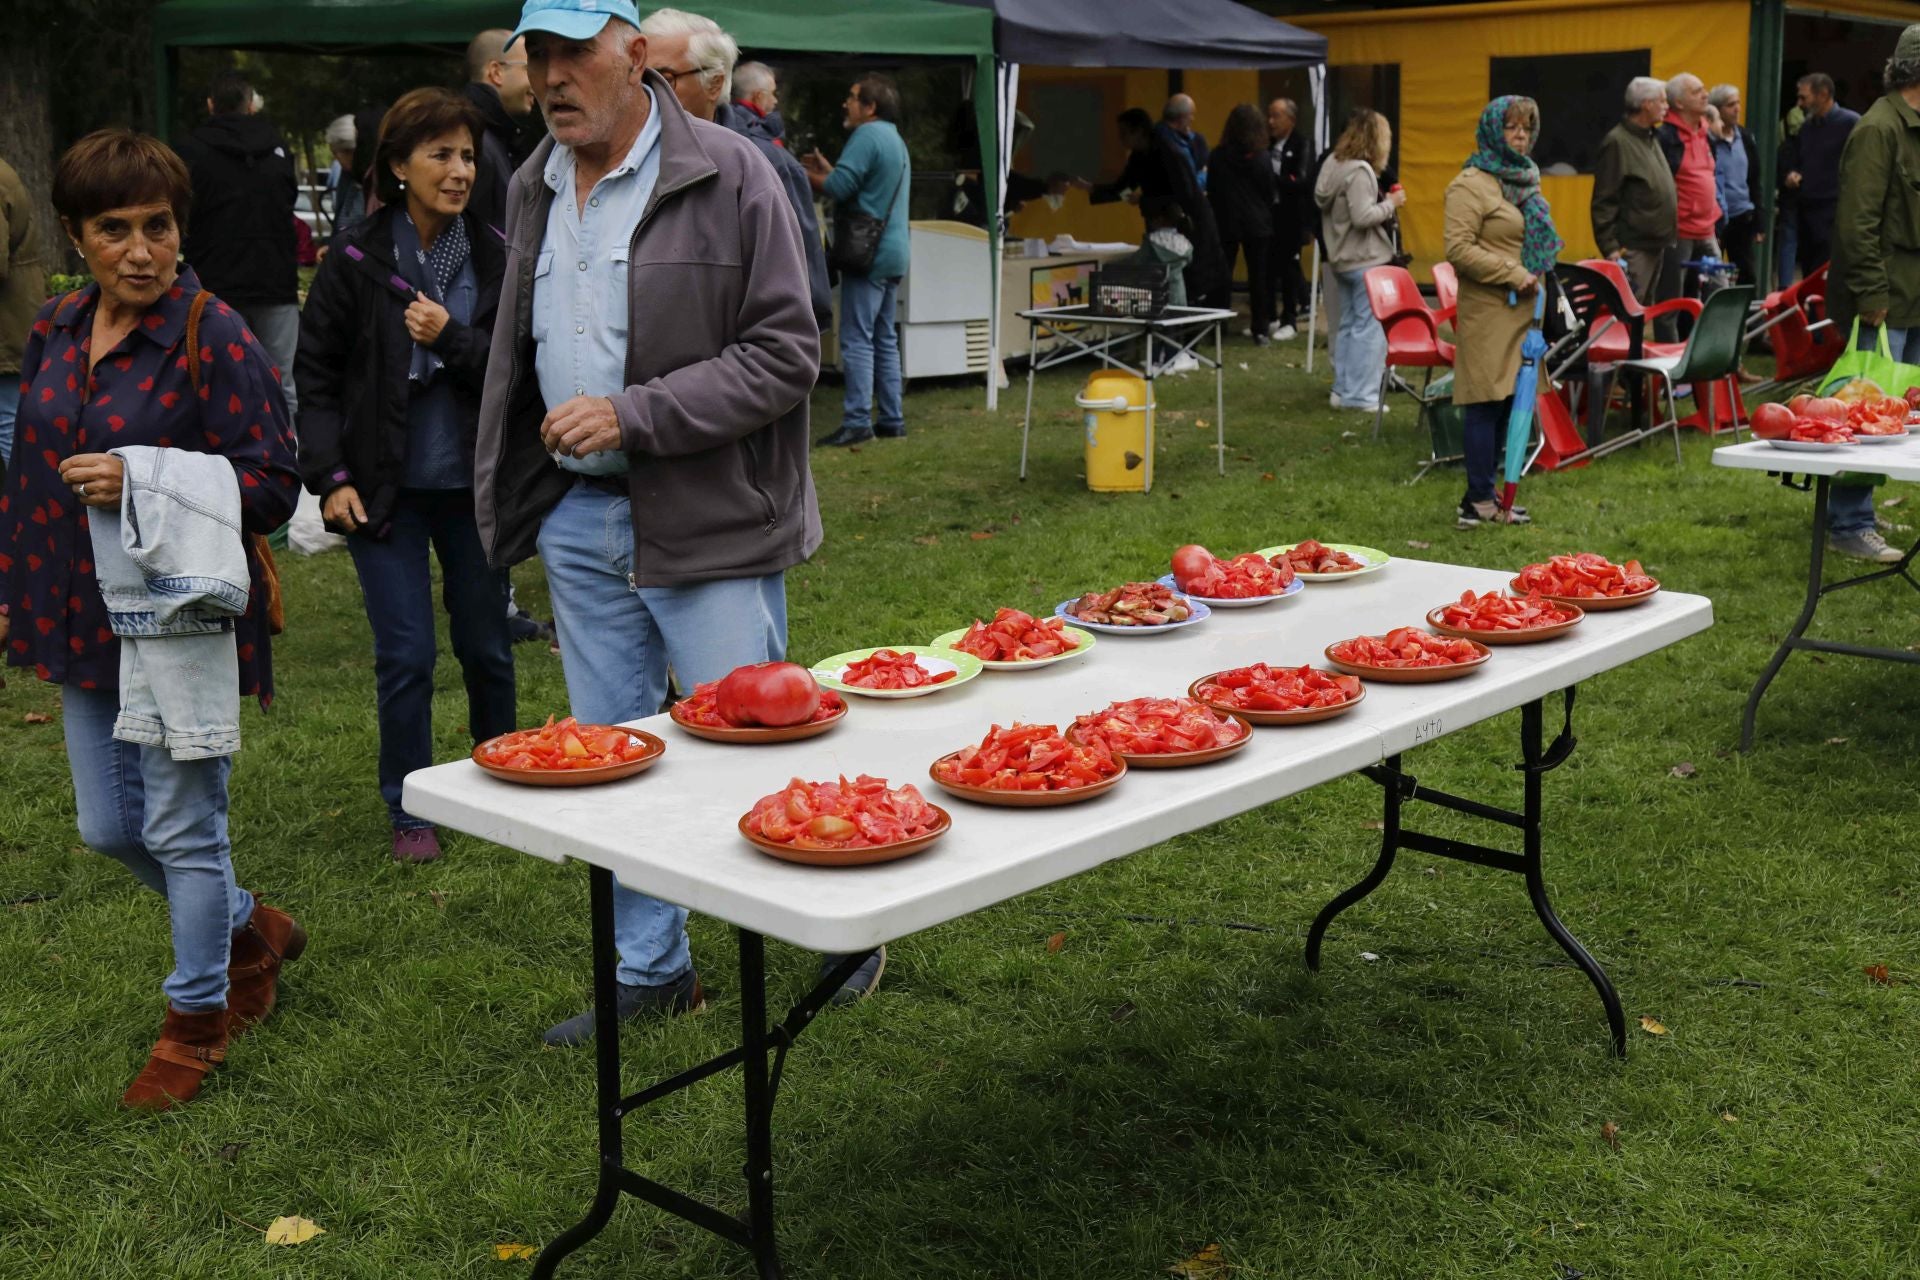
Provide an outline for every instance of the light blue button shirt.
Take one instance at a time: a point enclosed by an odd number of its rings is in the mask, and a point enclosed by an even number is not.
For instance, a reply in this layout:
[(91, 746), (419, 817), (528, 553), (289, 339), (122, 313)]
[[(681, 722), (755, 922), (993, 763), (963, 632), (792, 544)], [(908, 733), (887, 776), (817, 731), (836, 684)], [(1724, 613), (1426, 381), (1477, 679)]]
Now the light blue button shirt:
[[(658, 181), (661, 115), (650, 89), (648, 119), (624, 160), (594, 185), (583, 209), (576, 204), (575, 159), (571, 147), (554, 146), (543, 178), (554, 194), (535, 268), (531, 333), (536, 345), (535, 370), (544, 401), (550, 409), (580, 395), (611, 396), (625, 390), (629, 324), (628, 261), (632, 237)], [(577, 458), (555, 457), (558, 466), (580, 474), (611, 475), (629, 470), (626, 453), (614, 449)]]

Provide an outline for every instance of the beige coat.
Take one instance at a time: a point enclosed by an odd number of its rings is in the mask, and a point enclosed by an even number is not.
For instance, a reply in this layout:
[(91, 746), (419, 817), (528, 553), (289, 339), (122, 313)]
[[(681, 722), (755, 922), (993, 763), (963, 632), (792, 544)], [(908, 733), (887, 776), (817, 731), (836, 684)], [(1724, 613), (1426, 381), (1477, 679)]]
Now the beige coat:
[(1525, 225), (1520, 211), (1504, 197), (1498, 179), (1481, 170), (1466, 167), (1449, 185), (1445, 194), (1445, 251), (1459, 278), (1459, 298), (1455, 329), (1458, 340), (1452, 399), (1459, 405), (1501, 400), (1512, 394), (1520, 363), (1521, 345), (1532, 319), (1532, 299), (1522, 297), (1515, 306), (1508, 306), (1508, 291), (1525, 286), (1533, 278), (1520, 261)]

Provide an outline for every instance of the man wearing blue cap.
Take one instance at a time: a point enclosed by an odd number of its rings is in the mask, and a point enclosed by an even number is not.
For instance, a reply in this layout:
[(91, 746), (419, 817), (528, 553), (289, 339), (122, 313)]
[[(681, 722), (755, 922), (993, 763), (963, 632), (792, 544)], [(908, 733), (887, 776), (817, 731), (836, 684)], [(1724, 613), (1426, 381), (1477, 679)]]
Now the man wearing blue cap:
[[(781, 658), (787, 634), (783, 571), (809, 557), (822, 535), (808, 463), (808, 399), (820, 360), (799, 229), (774, 171), (744, 137), (688, 114), (660, 74), (646, 70), (647, 44), (632, 0), (527, 0), (508, 47), (524, 39), (529, 79), (551, 134), (512, 178), (506, 198), (507, 269), (486, 377), (476, 449), (476, 509), (482, 538), (497, 567), (540, 554), (551, 589), (572, 713), (585, 722), (618, 723), (657, 713), (666, 701), (669, 665), (686, 684), (716, 680), (738, 665)], [(618, 887), (614, 913), (621, 1017), (687, 1011), (703, 1001), (679, 907)], [(548, 1030), (548, 1044), (581, 1044), (597, 1030), (591, 1011)], [(875, 985), (885, 956), (877, 951), (842, 996), (856, 999)]]

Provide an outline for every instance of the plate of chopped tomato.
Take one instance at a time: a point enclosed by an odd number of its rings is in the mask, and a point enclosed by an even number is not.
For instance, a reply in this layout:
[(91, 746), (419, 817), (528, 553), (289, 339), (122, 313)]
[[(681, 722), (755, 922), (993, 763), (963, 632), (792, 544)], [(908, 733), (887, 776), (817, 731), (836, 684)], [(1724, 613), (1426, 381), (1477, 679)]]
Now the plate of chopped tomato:
[(1016, 723), (1007, 729), (995, 723), (979, 743), (953, 751), (935, 760), (928, 771), (934, 782), (952, 795), (984, 804), (1013, 807), (1048, 807), (1091, 799), (1113, 788), (1126, 773), (1127, 763), (1103, 742), (1083, 742), (1064, 737), (1056, 725)]
[(1095, 631), (1119, 635), (1160, 634), (1186, 627), (1205, 620), (1212, 613), (1207, 605), (1181, 595), (1159, 582), (1129, 582), (1105, 591), (1090, 592), (1056, 606), (1055, 615)]
[(782, 860), (816, 866), (857, 866), (891, 861), (923, 851), (951, 828), (951, 816), (939, 806), (929, 803), (913, 784), (891, 787), (885, 779), (863, 774), (849, 781), (843, 774), (834, 782), (811, 782), (795, 777), (782, 790), (761, 798), (736, 824), (742, 836), (760, 850)]
[(1457, 636), (1492, 644), (1516, 644), (1543, 641), (1566, 633), (1585, 617), (1579, 606), (1553, 601), (1537, 593), (1511, 595), (1492, 591), (1479, 594), (1467, 589), (1457, 600), (1430, 610), (1427, 616), (1428, 627), (1444, 635)]
[(1359, 677), (1307, 666), (1292, 667), (1259, 663), (1212, 673), (1193, 682), (1189, 689), (1190, 696), (1215, 708), (1238, 716), (1257, 726), (1299, 725), (1328, 719), (1349, 711), (1365, 698), (1366, 690)]
[(1250, 552), (1222, 559), (1201, 544), (1188, 544), (1176, 549), (1171, 558), (1172, 572), (1158, 579), (1158, 584), (1181, 596), (1207, 604), (1211, 608), (1240, 608), (1258, 606), (1295, 594), (1303, 588), (1289, 564), (1272, 562), (1258, 553)]
[(815, 664), (810, 671), (819, 683), (842, 693), (885, 699), (897, 699), (923, 696), (962, 684), (981, 674), (982, 661), (969, 654), (931, 645), (885, 646), (840, 653)]
[(1479, 641), (1440, 635), (1414, 627), (1398, 627), (1381, 636), (1359, 636), (1327, 646), (1324, 652), (1328, 661), (1342, 672), (1379, 683), (1430, 683), (1468, 675), (1492, 657), (1490, 648)]
[[(1288, 576), (1285, 585), (1274, 590), (1248, 596), (1222, 597), (1203, 595), (1196, 592), (1185, 593), (1188, 600), (1205, 606), (1209, 609), (1224, 608), (1245, 608), (1268, 604), (1297, 595), (1304, 589), (1305, 582), (1297, 576)], [(1168, 574), (1158, 579), (1158, 584), (1173, 589), (1175, 585), (1174, 575)]]
[(947, 632), (931, 641), (933, 647), (953, 649), (977, 658), (986, 670), (1020, 670), (1050, 665), (1086, 655), (1097, 640), (1091, 632), (1067, 625), (1061, 616), (1037, 617), (1013, 607), (1000, 607), (990, 622), (976, 619), (970, 627)]
[(1306, 539), (1295, 543), (1263, 548), (1257, 553), (1277, 562), (1285, 560), (1299, 577), (1312, 581), (1339, 581), (1377, 572), (1385, 568), (1393, 558), (1383, 550), (1357, 544), (1323, 543), (1315, 539)]
[(831, 690), (821, 690), (819, 703), (810, 719), (798, 724), (776, 727), (735, 725), (725, 720), (719, 713), (717, 695), (719, 680), (698, 685), (691, 694), (672, 704), (669, 716), (676, 726), (693, 736), (714, 741), (743, 745), (778, 743), (814, 737), (829, 731), (839, 724), (847, 715), (847, 702)]
[(512, 782), (540, 786), (580, 786), (617, 780), (637, 774), (654, 764), (666, 751), (666, 742), (653, 734), (617, 726), (583, 725), (570, 716), (556, 722), (550, 715), (544, 726), (500, 735), (474, 746), (471, 758), (487, 774)]
[(1100, 742), (1132, 767), (1163, 768), (1205, 764), (1242, 750), (1251, 739), (1251, 726), (1241, 716), (1220, 712), (1196, 699), (1143, 697), (1113, 703), (1099, 711), (1078, 716), (1067, 734), (1069, 739), (1085, 743)]
[(1547, 562), (1526, 565), (1510, 583), (1510, 589), (1519, 594), (1535, 592), (1555, 602), (1574, 604), (1588, 612), (1615, 610), (1642, 604), (1660, 590), (1660, 583), (1645, 573), (1638, 559), (1616, 564), (1595, 552), (1553, 556)]

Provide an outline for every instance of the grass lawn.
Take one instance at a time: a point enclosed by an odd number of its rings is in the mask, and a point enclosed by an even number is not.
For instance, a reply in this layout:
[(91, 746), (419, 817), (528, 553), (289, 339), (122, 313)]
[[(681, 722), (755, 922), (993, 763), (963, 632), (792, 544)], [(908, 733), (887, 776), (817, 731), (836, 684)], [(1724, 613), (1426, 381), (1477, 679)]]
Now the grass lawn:
[[(1042, 380), (1031, 479), (1015, 481), (1021, 387), (991, 416), (974, 386), (914, 392), (911, 438), (816, 457), (827, 544), (789, 579), (793, 656), (804, 661), (887, 637), (933, 635), (1004, 602), (1042, 608), (1088, 586), (1162, 572), (1171, 548), (1194, 539), (1233, 552), (1309, 535), (1500, 568), (1575, 548), (1641, 557), (1668, 586), (1713, 597), (1714, 629), (1583, 689), (1579, 752), (1548, 780), (1548, 883), (1564, 918), (1616, 978), (1633, 1028), (1629, 1060), (1609, 1057), (1599, 1001), (1534, 921), (1513, 877), (1408, 855), (1389, 884), (1335, 925), (1322, 977), (1303, 973), (1301, 939), (1315, 909), (1372, 865), (1378, 790), (1349, 778), (895, 945), (881, 994), (816, 1026), (791, 1059), (776, 1125), (784, 1255), (795, 1278), (1155, 1277), (1210, 1245), (1238, 1277), (1887, 1277), (1920, 1275), (1920, 1001), (1913, 784), (1920, 686), (1910, 668), (1797, 655), (1773, 690), (1751, 758), (1730, 754), (1745, 693), (1800, 601), (1809, 500), (1753, 473), (1713, 469), (1698, 438), (1678, 469), (1665, 442), (1522, 485), (1533, 527), (1454, 532), (1457, 471), (1403, 485), (1423, 450), (1402, 402), (1376, 445), (1367, 419), (1326, 409), (1326, 377), (1240, 343), (1230, 359), (1227, 477), (1213, 474), (1210, 379), (1163, 386), (1158, 484), (1150, 497), (1085, 491), (1068, 375)], [(455, 835), (443, 864), (396, 868), (375, 789), (371, 644), (348, 560), (284, 558), (291, 632), (275, 647), (281, 696), (270, 716), (247, 712), (231, 823), (242, 880), (291, 907), (314, 934), (271, 1024), (239, 1044), (201, 1102), (163, 1118), (122, 1113), (116, 1099), (152, 1043), (169, 956), (164, 907), (116, 864), (78, 847), (53, 691), (14, 675), (0, 705), (0, 1275), (42, 1278), (509, 1276), (529, 1264), (494, 1260), (498, 1242), (544, 1243), (579, 1216), (591, 1194), (591, 1056), (541, 1050), (537, 1033), (586, 999), (586, 876)], [(727, 1206), (741, 1204), (732, 1076), (675, 1097), (627, 1128), (630, 1164)], [(561, 1271), (579, 1277), (745, 1277), (743, 1254), (629, 1199), (608, 1232)], [(629, 1080), (666, 1073), (730, 1045), (739, 1012), (728, 931), (695, 918), (711, 1010), (628, 1036)], [(1514, 716), (1418, 750), (1407, 764), (1435, 786), (1517, 802)], [(1917, 641), (1912, 597), (1896, 586), (1836, 598), (1824, 634), (1898, 646)], [(522, 720), (565, 708), (558, 659), (521, 647)], [(436, 738), (443, 759), (465, 752), (458, 671), (443, 647)], [(329, 1233), (297, 1249), (269, 1249), (257, 1229), (283, 1213), (312, 1217)], [(769, 955), (776, 1005), (805, 987), (813, 959), (777, 944)], [(837, 417), (838, 392), (821, 390), (815, 425)]]

